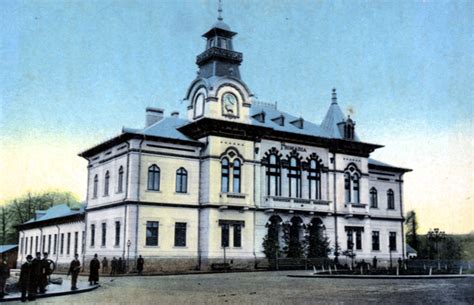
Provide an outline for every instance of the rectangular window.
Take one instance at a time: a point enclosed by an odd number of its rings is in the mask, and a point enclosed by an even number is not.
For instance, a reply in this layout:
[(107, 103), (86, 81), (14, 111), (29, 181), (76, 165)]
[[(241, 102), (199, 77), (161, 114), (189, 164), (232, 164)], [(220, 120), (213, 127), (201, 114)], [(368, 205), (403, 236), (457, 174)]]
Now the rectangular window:
[(177, 222), (175, 224), (175, 246), (178, 247), (182, 247), (186, 246), (186, 231), (187, 223)]
[(52, 243), (51, 235), (48, 235), (48, 251), (47, 251), (49, 255), (51, 252), (51, 241)]
[(46, 237), (44, 234), (42, 237), (42, 241), (41, 252), (44, 253), (46, 248), (45, 245), (46, 241)]
[(380, 251), (379, 233), (378, 231), (372, 231), (372, 250), (376, 251)]
[(348, 250), (352, 250), (354, 245), (353, 242), (353, 234), (352, 230), (348, 230), (347, 233), (347, 248)]
[(115, 224), (115, 246), (119, 246), (120, 244), (120, 228), (121, 226), (120, 221), (116, 221)]
[(28, 251), (28, 239), (29, 238), (25, 237), (25, 241), (24, 254), (26, 255)]
[(146, 246), (158, 246), (158, 240), (159, 226), (159, 222), (153, 221), (147, 221), (146, 226)]
[(85, 231), (82, 231), (81, 247), (81, 252), (84, 253), (85, 253), (86, 239)]
[(30, 254), (33, 255), (34, 254), (33, 251), (33, 236), (31, 236), (30, 239)]
[(102, 223), (101, 226), (102, 224), (102, 233), (101, 246), (106, 246), (106, 223)]
[(66, 254), (70, 255), (68, 254), (70, 254), (71, 240), (71, 233), (69, 233), (71, 232), (67, 233), (67, 243)]
[(95, 244), (95, 224), (91, 224), (91, 236), (90, 245), (92, 248)]
[(22, 251), (24, 251), (24, 239), (22, 236), (20, 239), (20, 248), (18, 252), (19, 252), (21, 255)]
[(396, 243), (396, 232), (389, 232), (389, 247), (390, 251), (395, 251), (397, 250)]
[(229, 247), (229, 225), (227, 224), (223, 224), (221, 227), (221, 247)]
[(241, 237), (242, 225), (240, 224), (235, 224), (233, 227), (234, 231), (233, 232), (233, 246), (236, 247), (241, 247)]
[(79, 232), (75, 232), (74, 235), (74, 254), (78, 253), (78, 238)]
[(53, 254), (56, 254), (57, 250), (57, 234), (54, 234), (54, 241)]
[(37, 235), (35, 238), (35, 252), (38, 252), (39, 248), (39, 238)]
[(64, 233), (61, 233), (60, 248), (60, 254), (63, 255), (64, 251)]
[(357, 250), (361, 250), (362, 248), (362, 234), (361, 230), (357, 230), (356, 233), (356, 248)]

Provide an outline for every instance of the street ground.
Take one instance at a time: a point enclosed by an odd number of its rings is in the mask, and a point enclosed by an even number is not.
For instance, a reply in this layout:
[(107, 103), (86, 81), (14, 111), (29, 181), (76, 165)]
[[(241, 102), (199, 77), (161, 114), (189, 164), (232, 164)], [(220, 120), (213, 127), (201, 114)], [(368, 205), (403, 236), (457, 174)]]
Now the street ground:
[[(164, 305), (169, 304), (175, 305), (186, 304), (194, 305), (205, 304), (240, 304), (247, 305), (254, 304), (273, 305), (286, 304), (367, 304), (474, 304), (474, 277), (458, 279), (404, 280), (301, 278), (290, 278), (285, 275), (310, 273), (306, 271), (280, 271), (273, 272), (233, 273), (156, 276), (102, 278), (100, 283), (102, 287), (94, 291), (75, 295), (70, 295), (37, 300), (37, 304), (156, 304)], [(88, 280), (82, 276), (81, 281)]]

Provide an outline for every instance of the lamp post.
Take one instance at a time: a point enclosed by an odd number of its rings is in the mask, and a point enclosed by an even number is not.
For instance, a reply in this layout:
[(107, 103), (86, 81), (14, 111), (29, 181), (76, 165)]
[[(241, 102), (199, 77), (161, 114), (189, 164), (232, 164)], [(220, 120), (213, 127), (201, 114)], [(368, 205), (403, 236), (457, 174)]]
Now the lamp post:
[(129, 258), (130, 250), (131, 242), (129, 239), (127, 242), (127, 274), (129, 270)]
[(428, 240), (435, 243), (437, 253), (438, 269), (439, 271), (440, 267), (440, 263), (439, 246), (439, 242), (445, 239), (446, 235), (444, 231), (440, 231), (439, 228), (435, 228), (434, 230), (429, 229), (427, 236)]

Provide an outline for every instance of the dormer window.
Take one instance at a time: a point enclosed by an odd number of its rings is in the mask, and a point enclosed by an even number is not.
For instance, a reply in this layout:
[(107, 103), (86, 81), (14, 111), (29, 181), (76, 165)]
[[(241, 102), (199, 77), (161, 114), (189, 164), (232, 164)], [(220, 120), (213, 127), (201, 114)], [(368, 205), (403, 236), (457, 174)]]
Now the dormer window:
[(344, 138), (348, 140), (354, 140), (354, 129), (355, 123), (349, 116), (347, 120), (345, 121), (344, 126)]
[(272, 121), (281, 126), (284, 126), (285, 117), (282, 115), (281, 115), (277, 117), (272, 119)]

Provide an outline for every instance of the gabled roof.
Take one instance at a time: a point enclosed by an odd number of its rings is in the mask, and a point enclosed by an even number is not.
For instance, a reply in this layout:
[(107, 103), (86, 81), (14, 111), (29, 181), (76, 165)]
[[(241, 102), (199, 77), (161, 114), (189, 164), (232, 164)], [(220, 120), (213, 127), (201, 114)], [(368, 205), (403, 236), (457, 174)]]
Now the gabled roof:
[(9, 245), (0, 245), (0, 254), (7, 252), (18, 247), (18, 245), (16, 244), (11, 244)]
[(78, 209), (74, 209), (70, 208), (67, 204), (59, 204), (61, 205), (56, 205), (44, 211), (36, 211), (37, 216), (29, 220), (24, 223), (19, 225), (18, 227), (26, 226), (30, 226), (39, 223), (47, 221), (58, 220), (63, 219), (68, 217), (79, 216), (84, 215), (85, 210), (82, 204)]
[(386, 170), (394, 172), (409, 172), (413, 170), (411, 169), (403, 168), (394, 166), (371, 158), (368, 159), (369, 169), (375, 169)]
[[(258, 103), (258, 102), (253, 104), (250, 110), (250, 124), (274, 129), (274, 130), (313, 136), (321, 137), (326, 138), (331, 138), (330, 134), (323, 129), (318, 125), (305, 120), (302, 129), (290, 123), (302, 118), (297, 117), (282, 111), (277, 110), (275, 106), (270, 104)], [(263, 112), (265, 113), (265, 118), (264, 122), (253, 116)], [(281, 126), (280, 120), (273, 120), (282, 116), (284, 117), (284, 122)]]
[(149, 126), (142, 129), (123, 128), (123, 133), (129, 133), (157, 137), (167, 138), (179, 140), (196, 142), (196, 141), (180, 132), (178, 128), (189, 123), (188, 120), (177, 117), (166, 117), (155, 123)]

